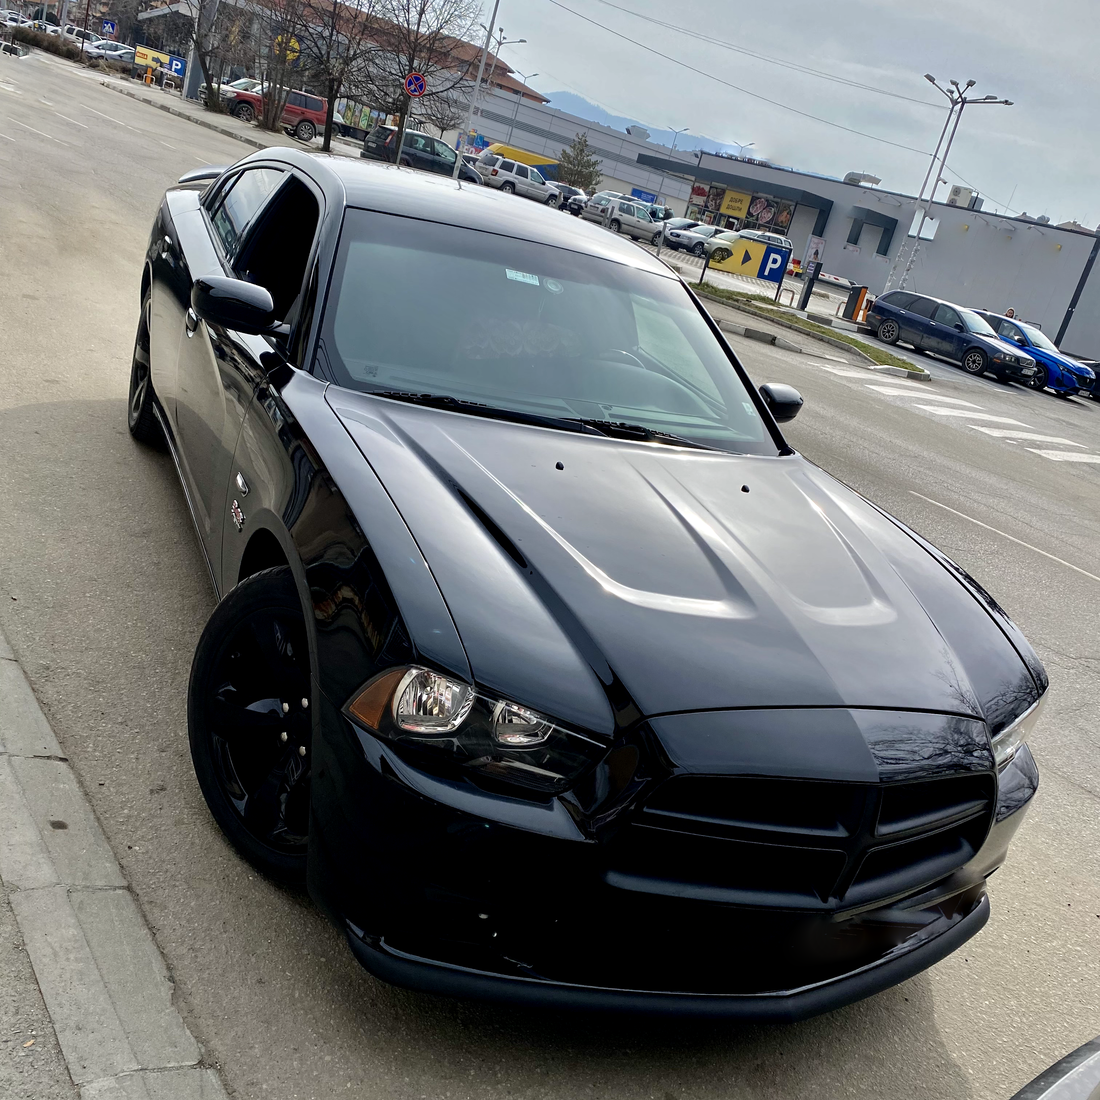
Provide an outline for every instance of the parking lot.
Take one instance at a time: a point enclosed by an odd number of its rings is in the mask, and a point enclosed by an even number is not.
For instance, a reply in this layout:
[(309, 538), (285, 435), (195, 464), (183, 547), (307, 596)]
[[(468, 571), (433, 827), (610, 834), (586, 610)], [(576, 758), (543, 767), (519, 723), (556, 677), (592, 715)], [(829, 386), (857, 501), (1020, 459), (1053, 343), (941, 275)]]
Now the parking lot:
[[(1032, 641), (1051, 675), (1053, 695), (1033, 744), (1042, 775), (1041, 789), (1006, 865), (989, 883), (994, 915), (981, 935), (930, 971), (863, 1003), (790, 1027), (583, 1017), (450, 1001), (390, 988), (358, 968), (338, 934), (307, 899), (263, 881), (230, 849), (206, 810), (191, 769), (185, 719), (186, 686), (194, 646), (214, 601), (171, 458), (136, 447), (126, 431), (125, 407), (141, 267), (151, 220), (164, 187), (198, 164), (232, 162), (251, 150), (239, 142), (127, 98), (56, 60), (0, 58), (0, 262), (6, 275), (0, 336), (0, 623), (74, 767), (164, 954), (184, 1017), (233, 1096), (299, 1100), (343, 1095), (371, 1098), (695, 1098), (779, 1097), (1002, 1098), (1095, 1033), (1100, 1006), (1100, 750), (1096, 735), (1100, 575), (1100, 403), (1036, 393), (921, 357), (929, 383), (877, 375), (833, 347), (794, 336), (800, 354), (733, 336), (729, 340), (756, 382), (783, 381), (801, 390), (807, 406), (786, 433), (793, 446), (946, 550), (999, 599)], [(43, 1016), (24, 974), (22, 1015)], [(29, 1047), (10, 1054), (32, 1064), (38, 1053)], [(40, 1043), (45, 1083), (51, 1044)], [(0, 930), (7, 928), (7, 900), (0, 897)]]

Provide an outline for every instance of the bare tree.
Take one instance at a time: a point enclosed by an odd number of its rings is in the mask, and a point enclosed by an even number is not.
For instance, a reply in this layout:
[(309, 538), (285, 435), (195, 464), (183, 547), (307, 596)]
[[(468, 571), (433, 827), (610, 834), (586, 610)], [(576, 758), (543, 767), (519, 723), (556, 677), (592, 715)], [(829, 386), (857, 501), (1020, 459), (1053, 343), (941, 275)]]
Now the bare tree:
[(447, 131), (459, 128), (465, 120), (467, 104), (455, 91), (448, 93), (423, 97), (423, 101), (414, 108), (418, 116), (423, 119), (424, 123), (438, 130), (441, 139)]
[(414, 106), (418, 115), (424, 118), (433, 98), (459, 96), (459, 84), (471, 81), (476, 70), (477, 51), (468, 47), (480, 18), (480, 0), (378, 0), (379, 24), (377, 34), (378, 52), (371, 70), (371, 90), (376, 101), (399, 115), (399, 145), (402, 141), (411, 102), (402, 89), (406, 74), (417, 72), (425, 78), (427, 92)]
[(350, 4), (338, 0), (311, 0), (302, 10), (297, 36), (300, 46), (303, 67), (308, 73), (313, 87), (324, 92), (327, 102), (327, 108), (322, 148), (325, 152), (330, 150), (336, 100), (345, 92), (353, 93), (370, 84), (369, 74), (373, 55), (378, 52), (375, 12), (376, 0), (351, 0)]
[(261, 128), (271, 131), (278, 131), (295, 75), (301, 63), (301, 45), (297, 35), (303, 25), (304, 0), (263, 0), (262, 5), (257, 5), (256, 28), (256, 41), (259, 49), (256, 64), (257, 77), (263, 83)]

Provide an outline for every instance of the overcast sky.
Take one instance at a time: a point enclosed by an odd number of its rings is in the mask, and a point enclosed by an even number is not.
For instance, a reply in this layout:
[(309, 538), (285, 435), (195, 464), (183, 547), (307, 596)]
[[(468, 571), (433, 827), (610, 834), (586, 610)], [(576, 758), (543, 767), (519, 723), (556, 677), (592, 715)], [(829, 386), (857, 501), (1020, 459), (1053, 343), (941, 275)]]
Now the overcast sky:
[[(497, 21), (509, 39), (527, 38), (527, 44), (503, 47), (501, 55), (514, 69), (540, 73), (530, 83), (545, 94), (564, 89), (653, 127), (684, 127), (726, 143), (756, 143), (750, 154), (801, 169), (840, 176), (851, 170), (879, 175), (885, 188), (916, 194), (946, 116), (947, 102), (922, 76), (978, 82), (970, 94), (1012, 99), (1015, 105), (967, 107), (949, 161), (948, 179), (975, 185), (990, 206), (1095, 227), (1100, 220), (1100, 75), (1100, 4), (1095, 0), (915, 0), (906, 4), (877, 0), (764, 0), (744, 4), (718, 0), (562, 0), (558, 2), (658, 52), (650, 52), (586, 21), (548, 0), (501, 0)], [(799, 72), (637, 18), (639, 14), (767, 56), (921, 101), (915, 103)], [(729, 84), (874, 137), (862, 137), (756, 99)], [(675, 62), (682, 61), (718, 79), (691, 71)]]

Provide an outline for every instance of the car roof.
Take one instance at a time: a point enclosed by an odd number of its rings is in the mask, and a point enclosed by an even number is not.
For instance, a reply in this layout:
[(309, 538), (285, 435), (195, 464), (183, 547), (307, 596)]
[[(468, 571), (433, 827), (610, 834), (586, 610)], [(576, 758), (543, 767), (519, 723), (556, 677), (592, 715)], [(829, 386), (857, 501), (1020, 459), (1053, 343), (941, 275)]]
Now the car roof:
[(666, 265), (630, 241), (581, 219), (563, 218), (557, 209), (529, 202), (487, 187), (461, 182), (446, 176), (364, 159), (308, 152), (292, 148), (272, 147), (247, 156), (239, 165), (254, 161), (282, 162), (300, 169), (321, 184), (337, 185), (343, 190), (346, 206), (484, 231), (598, 256), (668, 278), (677, 278)]

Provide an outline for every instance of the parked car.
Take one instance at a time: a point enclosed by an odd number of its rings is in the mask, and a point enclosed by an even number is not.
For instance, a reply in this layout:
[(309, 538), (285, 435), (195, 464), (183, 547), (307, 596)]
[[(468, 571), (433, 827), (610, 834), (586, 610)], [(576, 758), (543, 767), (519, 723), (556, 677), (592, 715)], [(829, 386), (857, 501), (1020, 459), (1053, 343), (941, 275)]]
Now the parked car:
[(704, 244), (705, 253), (717, 261), (729, 259), (738, 241), (760, 242), (792, 252), (794, 247), (788, 238), (777, 234), (751, 230), (740, 231), (724, 231), (712, 235)]
[(975, 310), (996, 332), (999, 337), (1014, 347), (1024, 349), (1026, 353), (1034, 358), (1036, 365), (1035, 373), (1026, 383), (1039, 391), (1047, 387), (1060, 396), (1069, 397), (1079, 393), (1100, 398), (1097, 390), (1096, 375), (1089, 366), (1061, 353), (1054, 343), (1038, 328), (1016, 319), (982, 310)]
[(582, 208), (581, 215), (583, 219), (600, 223), (605, 223), (610, 204), (624, 197), (622, 193), (611, 191), (600, 191), (589, 198)]
[[(452, 175), (457, 154), (455, 149), (444, 142), (420, 131), (407, 129), (401, 149), (401, 165), (443, 175)], [(396, 127), (380, 124), (367, 133), (360, 157), (394, 163), (398, 136)], [(458, 178), (467, 182), (480, 184), (484, 182), (482, 175), (473, 169), (463, 156)]]
[(706, 242), (713, 236), (723, 231), (719, 226), (698, 224), (691, 228), (670, 230), (666, 232), (666, 243), (674, 249), (682, 249), (700, 257), (704, 256)]
[(634, 239), (650, 242), (655, 234), (655, 224), (649, 213), (648, 206), (630, 200), (624, 196), (611, 202), (608, 206), (605, 214), (607, 227), (614, 233), (622, 233)]
[(197, 644), (188, 687), (187, 725), (197, 779), (214, 819), (241, 854), (269, 877), (307, 886), (361, 963), (387, 982), (467, 996), (578, 1009), (793, 1020), (847, 1004), (913, 976), (977, 934), (990, 916), (986, 880), (1001, 864), (1039, 781), (1027, 742), (1049, 688), (1035, 651), (990, 595), (939, 550), (788, 446), (780, 428), (803, 404), (789, 385), (755, 385), (687, 287), (646, 251), (534, 207), (517, 218), (511, 198), (360, 160), (269, 147), (229, 168), (192, 171), (158, 205), (140, 275), (140, 305), (126, 415), (134, 439), (170, 450), (192, 512), (218, 602)]
[(556, 182), (554, 185), (562, 195), (558, 208), (567, 213), (579, 216), (585, 204), (589, 200), (586, 192), (571, 185)]
[(1075, 358), (1075, 362), (1087, 367), (1091, 370), (1096, 380), (1092, 388), (1087, 395), (1100, 402), (1100, 361), (1089, 359), (1079, 358)]
[(651, 241), (654, 246), (658, 244), (660, 238), (664, 237), (663, 246), (675, 251), (679, 246), (672, 243), (671, 234), (672, 230), (682, 230), (691, 229), (700, 224), (698, 221), (685, 217), (666, 219), (655, 233)]
[(508, 159), (492, 153), (484, 153), (479, 158), (475, 169), (487, 186), (509, 193), (515, 193), (547, 205), (557, 206), (560, 202), (560, 193), (556, 186), (548, 183), (537, 168)]
[(86, 47), (109, 40), (94, 32), (72, 24), (66, 24), (61, 33), (61, 37), (79, 46), (82, 39)]
[[(257, 79), (245, 77), (228, 83), (223, 83), (220, 87), (220, 93), (223, 99), (229, 99), (237, 91), (253, 92), (262, 95), (263, 82)], [(197, 96), (200, 101), (205, 103), (207, 92), (207, 85), (204, 81), (198, 86)]]
[[(326, 99), (301, 91), (289, 91), (281, 121), (285, 131), (302, 141), (309, 142), (324, 128), (328, 104)], [(231, 104), (230, 113), (243, 121), (250, 122), (263, 113), (263, 100), (261, 92), (234, 88), (227, 97)]]
[(136, 55), (135, 48), (120, 42), (114, 42), (105, 40), (85, 47), (85, 55), (92, 58), (123, 62), (133, 62)]
[(867, 312), (866, 321), (880, 340), (888, 344), (907, 343), (919, 350), (959, 363), (968, 374), (980, 375), (991, 372), (1002, 380), (1026, 381), (1036, 374), (1036, 361), (1019, 347), (1011, 351), (985, 320), (971, 310), (937, 299), (898, 290), (879, 296)]

